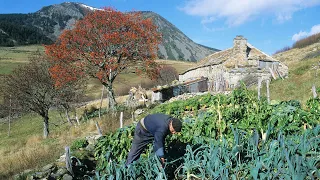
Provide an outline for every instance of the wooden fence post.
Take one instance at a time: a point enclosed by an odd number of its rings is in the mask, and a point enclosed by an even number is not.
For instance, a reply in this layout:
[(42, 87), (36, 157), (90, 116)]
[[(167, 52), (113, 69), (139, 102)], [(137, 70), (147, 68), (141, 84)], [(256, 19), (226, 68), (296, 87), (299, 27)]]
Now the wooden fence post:
[(258, 100), (260, 100), (261, 94), (261, 88), (262, 78), (260, 77), (258, 77)]
[(135, 122), (135, 114), (133, 110), (131, 114), (132, 114), (132, 122)]
[(123, 126), (123, 112), (121, 112), (120, 115), (120, 128), (124, 127)]
[(315, 84), (313, 84), (312, 89), (313, 94), (313, 98), (316, 98), (317, 96), (317, 94)]
[(269, 105), (270, 103), (270, 92), (269, 87), (270, 79), (268, 79), (266, 80), (267, 92), (267, 98)]
[(67, 170), (71, 173), (72, 176), (74, 176), (74, 173), (72, 169), (72, 166), (70, 154), (70, 150), (68, 146), (66, 146), (65, 149), (65, 156), (66, 166)]
[(277, 68), (276, 71), (279, 76), (282, 80), (284, 79), (280, 72), (279, 72)]
[(11, 94), (9, 97), (9, 109), (8, 124), (8, 136), (10, 136), (11, 126), (11, 117), (12, 105)]
[(269, 67), (269, 70), (274, 80), (275, 79), (276, 81), (276, 77), (272, 69)]
[(98, 121), (95, 122), (97, 130), (99, 135), (102, 136), (102, 132), (100, 127), (98, 123)]

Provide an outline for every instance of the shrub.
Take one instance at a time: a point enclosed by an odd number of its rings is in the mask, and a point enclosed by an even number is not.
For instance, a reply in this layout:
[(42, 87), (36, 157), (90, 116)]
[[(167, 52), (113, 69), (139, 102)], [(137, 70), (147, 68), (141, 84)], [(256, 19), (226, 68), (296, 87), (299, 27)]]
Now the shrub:
[(83, 148), (87, 146), (88, 144), (88, 143), (86, 139), (77, 139), (79, 140), (75, 140), (72, 144), (70, 148), (72, 151), (77, 150), (81, 148)]
[(293, 70), (293, 74), (297, 75), (301, 75), (307, 72), (308, 72), (309, 68), (310, 70), (310, 65), (304, 65), (302, 66), (301, 66)]
[(302, 48), (312, 44), (316, 43), (320, 41), (320, 33), (319, 33), (312, 35), (297, 41), (293, 44), (292, 48)]
[(279, 53), (287, 51), (293, 48), (290, 48), (292, 47), (287, 46), (279, 50), (277, 50), (274, 54), (274, 55)]
[(320, 50), (313, 52), (307, 54), (303, 59), (304, 60), (309, 59), (316, 58), (320, 56)]

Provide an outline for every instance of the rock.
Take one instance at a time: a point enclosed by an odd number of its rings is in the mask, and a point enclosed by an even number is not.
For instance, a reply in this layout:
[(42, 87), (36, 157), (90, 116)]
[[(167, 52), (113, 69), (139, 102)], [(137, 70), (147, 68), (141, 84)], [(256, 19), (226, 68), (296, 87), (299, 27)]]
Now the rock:
[(43, 172), (37, 172), (33, 174), (33, 177), (39, 179), (41, 179), (46, 177), (51, 173), (50, 169), (49, 171)]
[(63, 175), (68, 173), (67, 169), (65, 168), (61, 168), (56, 171), (58, 172), (53, 173), (49, 176), (49, 180), (50, 178), (55, 179), (61, 179), (61, 178)]
[(25, 170), (22, 172), (13, 176), (13, 179), (17, 180), (20, 179), (24, 179), (22, 178), (27, 177), (27, 179), (30, 180), (28, 179), (32, 180), (33, 178), (32, 179), (28, 178), (30, 175), (31, 173), (32, 175), (33, 170), (29, 169)]
[(139, 115), (143, 113), (143, 109), (136, 109), (138, 110), (135, 110), (134, 114), (135, 112), (135, 115)]
[(68, 174), (64, 174), (62, 178), (62, 180), (72, 180), (74, 178), (72, 176)]
[(35, 177), (31, 175), (32, 176), (28, 176), (26, 180), (35, 180), (36, 178)]
[(21, 174), (17, 174), (13, 176), (13, 179), (16, 180), (21, 179)]
[(59, 176), (61, 176), (68, 173), (68, 170), (65, 168), (60, 168), (60, 170), (59, 168), (55, 174)]
[(94, 152), (94, 144), (89, 144), (85, 149), (85, 150), (90, 152)]
[(26, 170), (25, 171), (24, 169), (23, 174), (28, 174), (34, 170), (28, 169)]
[(100, 135), (92, 135), (94, 136), (90, 136), (86, 137), (86, 139), (89, 145), (91, 144), (94, 145), (98, 142), (96, 141), (102, 136)]
[(65, 162), (66, 158), (66, 155), (64, 153), (62, 156), (61, 155), (59, 159), (56, 160), (59, 162)]
[(41, 171), (46, 171), (51, 170), (55, 168), (53, 164), (49, 164), (45, 166), (44, 166)]

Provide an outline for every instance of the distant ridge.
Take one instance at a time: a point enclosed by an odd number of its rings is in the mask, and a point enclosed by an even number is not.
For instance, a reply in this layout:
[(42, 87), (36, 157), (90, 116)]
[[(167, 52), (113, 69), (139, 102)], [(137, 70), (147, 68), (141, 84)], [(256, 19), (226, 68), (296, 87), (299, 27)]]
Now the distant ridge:
[[(81, 19), (88, 13), (98, 9), (86, 5), (81, 3), (67, 2), (63, 3), (46, 6), (34, 13), (24, 14), (0, 14), (0, 46), (10, 46), (36, 44), (50, 44), (54, 42), (64, 29), (72, 29), (74, 24), (77, 20)], [(218, 51), (217, 49), (208, 47), (195, 43), (171, 23), (161, 16), (151, 11), (141, 11), (142, 15), (147, 18), (151, 18), (158, 27), (163, 37), (163, 42), (159, 45), (158, 58), (163, 59), (178, 60), (191, 61), (195, 62), (213, 53)]]

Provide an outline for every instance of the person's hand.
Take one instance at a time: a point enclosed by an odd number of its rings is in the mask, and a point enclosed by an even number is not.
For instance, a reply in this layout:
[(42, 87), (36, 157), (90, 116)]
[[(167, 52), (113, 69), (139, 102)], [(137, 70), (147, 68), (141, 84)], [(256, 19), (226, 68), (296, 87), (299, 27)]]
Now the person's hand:
[(164, 158), (160, 158), (162, 166), (163, 169), (165, 166), (165, 159)]

